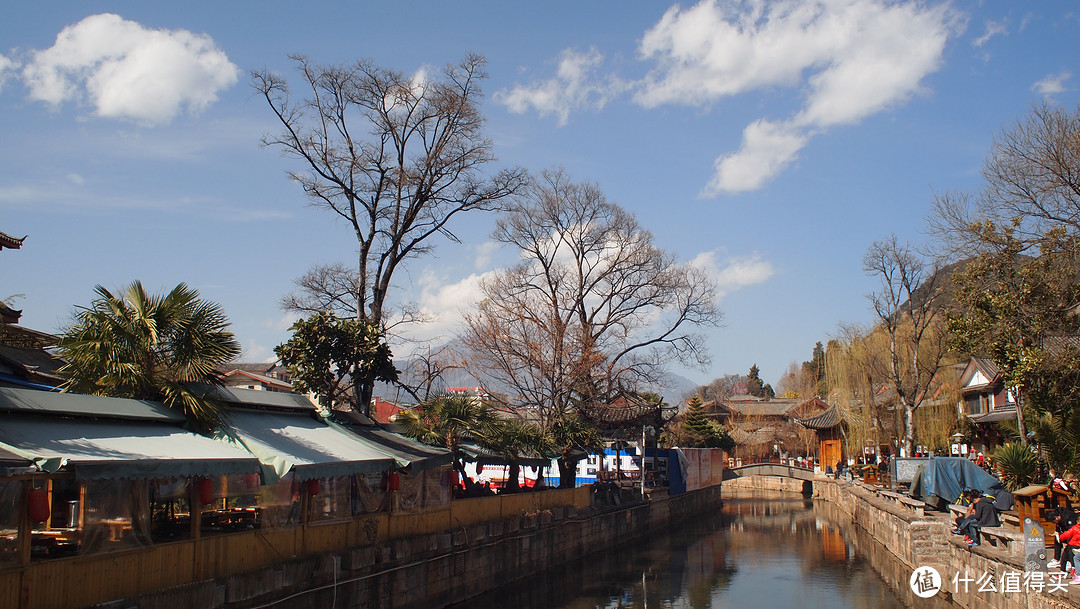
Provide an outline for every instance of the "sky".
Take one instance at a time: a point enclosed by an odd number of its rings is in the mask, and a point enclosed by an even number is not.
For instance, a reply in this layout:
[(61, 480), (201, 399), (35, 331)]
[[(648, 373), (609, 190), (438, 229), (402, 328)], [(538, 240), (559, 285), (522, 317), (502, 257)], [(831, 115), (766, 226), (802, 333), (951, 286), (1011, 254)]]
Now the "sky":
[[(431, 73), (474, 52), (487, 58), (482, 109), (499, 167), (562, 168), (575, 180), (595, 183), (653, 234), (658, 245), (710, 273), (717, 282), (722, 325), (705, 331), (712, 361), (708, 369), (673, 370), (699, 383), (759, 366), (763, 380), (775, 385), (791, 363), (809, 360), (815, 343), (838, 336), (841, 326), (873, 322), (867, 295), (879, 287), (862, 269), (862, 256), (874, 242), (892, 235), (920, 244), (935, 194), (979, 189), (982, 164), (995, 136), (1043, 103), (1075, 110), (1080, 100), (1080, 7), (1073, 1), (887, 2), (878, 0), (722, 1), (665, 5), (659, 2), (199, 2), (18, 2), (4, 8), (0, 41), (0, 231), (26, 239), (21, 249), (0, 251), (0, 297), (23, 311), (21, 325), (46, 332), (62, 332), (79, 306), (90, 305), (96, 284), (117, 290), (138, 279), (151, 291), (164, 292), (184, 281), (224, 308), (248, 361), (269, 361), (296, 317), (279, 306), (296, 278), (314, 264), (354, 260), (356, 245), (351, 230), (326, 212), (312, 208), (287, 172), (302, 167), (259, 142), (279, 126), (251, 86), (251, 70), (271, 70), (300, 86), (290, 55), (300, 54), (319, 64), (348, 64), (364, 59), (407, 74)], [(432, 255), (412, 260), (396, 277), (399, 298), (416, 302), (434, 318), (414, 338), (451, 338), (483, 275), (514, 261), (514, 254), (491, 243), (494, 216), (469, 213), (451, 225), (463, 243), (439, 242)]]

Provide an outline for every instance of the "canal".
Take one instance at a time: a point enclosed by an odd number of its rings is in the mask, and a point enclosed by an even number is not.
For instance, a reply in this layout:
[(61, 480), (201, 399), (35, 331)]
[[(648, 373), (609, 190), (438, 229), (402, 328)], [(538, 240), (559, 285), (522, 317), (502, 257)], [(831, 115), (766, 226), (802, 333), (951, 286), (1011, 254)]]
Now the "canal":
[[(860, 609), (903, 609), (905, 605), (878, 576), (867, 558), (858, 549), (873, 541), (861, 538), (851, 525), (836, 521), (828, 504), (786, 494), (757, 494), (726, 499), (722, 509), (656, 534), (650, 540), (633, 543), (550, 572), (535, 575), (467, 602), (451, 606), (455, 609), (487, 609), (500, 606), (518, 609), (661, 609), (783, 608)], [(932, 603), (920, 600), (919, 608), (950, 606), (935, 598)]]

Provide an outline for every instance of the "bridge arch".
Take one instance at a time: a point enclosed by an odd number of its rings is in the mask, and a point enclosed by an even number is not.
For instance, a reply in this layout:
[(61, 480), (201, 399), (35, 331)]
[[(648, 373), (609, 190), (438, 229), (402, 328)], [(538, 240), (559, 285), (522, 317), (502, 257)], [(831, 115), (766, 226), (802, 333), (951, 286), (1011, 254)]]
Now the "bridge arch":
[(802, 492), (805, 496), (813, 493), (813, 482), (815, 474), (812, 470), (795, 466), (776, 463), (754, 463), (725, 469), (723, 479), (728, 480), (752, 476), (789, 478), (803, 481)]

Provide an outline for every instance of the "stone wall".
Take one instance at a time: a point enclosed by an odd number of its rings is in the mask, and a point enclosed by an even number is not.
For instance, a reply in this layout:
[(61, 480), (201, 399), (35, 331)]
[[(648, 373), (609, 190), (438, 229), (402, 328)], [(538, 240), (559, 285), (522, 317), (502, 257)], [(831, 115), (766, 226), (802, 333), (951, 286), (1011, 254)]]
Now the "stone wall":
[[(986, 574), (999, 582), (1002, 574), (1017, 574), (1023, 578), (1024, 562), (1018, 547), (1006, 547), (1002, 542), (996, 547), (985, 542), (974, 548), (968, 546), (962, 538), (949, 534), (953, 524), (952, 515), (929, 511), (917, 501), (861, 484), (822, 478), (814, 481), (814, 498), (824, 500), (833, 520), (849, 525), (847, 536), (871, 562), (882, 577), (909, 606), (923, 608), (950, 601), (952, 605), (942, 605), (970, 609), (1050, 609), (1080, 608), (1080, 586), (1070, 586), (1065, 591), (1045, 592), (1024, 591), (1002, 592), (999, 583), (996, 592), (979, 591), (977, 586), (970, 582), (965, 593), (962, 582), (953, 583), (954, 576), (967, 574), (974, 579)], [(920, 566), (932, 566), (942, 575), (943, 591), (930, 601), (914, 597), (909, 582), (913, 571)]]
[(110, 605), (117, 608), (176, 609), (198, 606), (213, 609), (299, 609), (352, 608), (379, 609), (429, 609), (467, 600), (497, 587), (560, 566), (577, 559), (630, 542), (654, 530), (718, 507), (721, 499), (720, 486), (671, 497), (655, 490), (648, 501), (598, 509), (553, 508), (523, 515), (494, 520), (436, 534), (419, 535), (299, 560), (285, 560), (273, 567), (226, 578), (159, 592)]

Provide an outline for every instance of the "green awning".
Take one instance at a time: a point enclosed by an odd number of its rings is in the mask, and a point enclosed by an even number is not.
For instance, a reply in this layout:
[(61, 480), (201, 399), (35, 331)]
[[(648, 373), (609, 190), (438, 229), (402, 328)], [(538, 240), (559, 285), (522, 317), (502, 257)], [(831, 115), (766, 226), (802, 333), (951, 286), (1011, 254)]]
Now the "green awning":
[(0, 387), (0, 412), (24, 415), (33, 415), (94, 417), (183, 424), (186, 420), (183, 415), (159, 403), (149, 401), (69, 393), (58, 393), (40, 390), (4, 387)]
[(408, 468), (413, 471), (418, 471), (451, 463), (452, 455), (448, 450), (424, 444), (404, 436), (373, 427), (369, 427), (357, 425), (339, 425), (346, 433), (354, 434), (359, 440), (392, 457), (399, 468)]
[[(482, 466), (485, 465), (504, 466), (509, 464), (509, 460), (504, 456), (485, 449), (476, 444), (469, 442), (459, 444), (459, 450), (469, 458), (467, 460), (473, 461)], [(519, 466), (528, 467), (545, 467), (551, 464), (552, 459), (541, 457), (537, 455), (524, 455), (517, 460)]]
[(250, 411), (232, 410), (227, 415), (228, 427), (218, 435), (218, 439), (244, 448), (259, 459), (263, 466), (264, 482), (270, 483), (291, 472), (300, 480), (346, 476), (356, 473), (368, 473), (386, 471), (395, 465), (394, 459), (384, 450), (377, 449), (348, 432), (331, 426), (308, 415), (265, 411)]
[(80, 479), (105, 479), (122, 478), (133, 479), (256, 473), (259, 469), (258, 461), (246, 453), (172, 425), (130, 421), (109, 421), (52, 417), (5, 415), (0, 419), (0, 447), (24, 459), (31, 461), (42, 471), (51, 473), (64, 469), (72, 472)]

